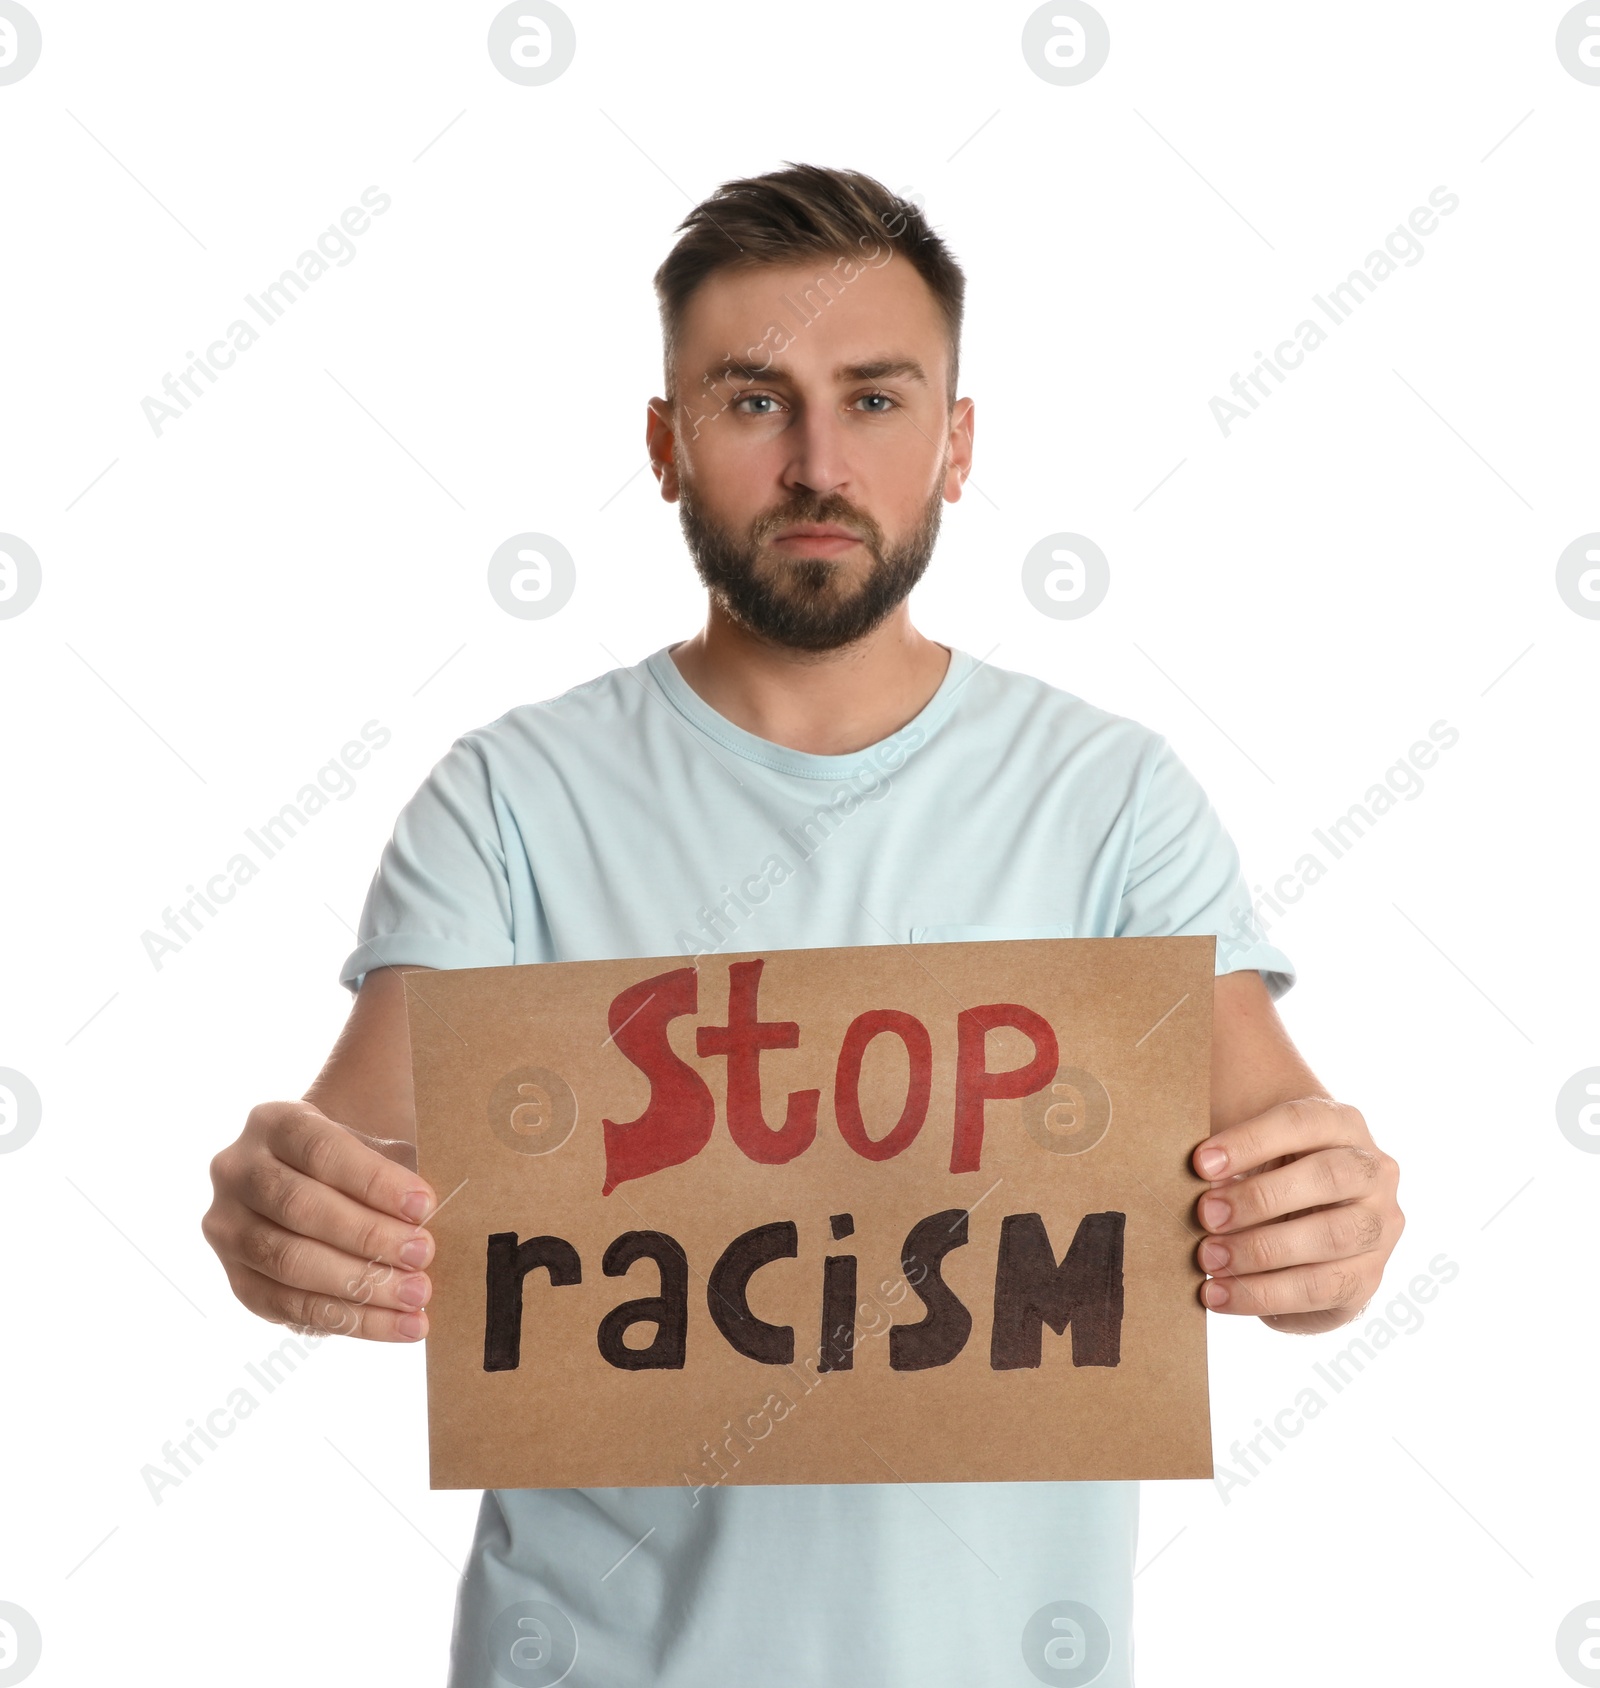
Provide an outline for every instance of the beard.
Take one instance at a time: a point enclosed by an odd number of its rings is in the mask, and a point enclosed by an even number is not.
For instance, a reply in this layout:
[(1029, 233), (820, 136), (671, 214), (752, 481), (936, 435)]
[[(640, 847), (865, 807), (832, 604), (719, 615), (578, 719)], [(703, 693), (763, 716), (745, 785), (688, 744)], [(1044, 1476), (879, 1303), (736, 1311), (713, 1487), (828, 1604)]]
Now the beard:
[[(756, 519), (742, 537), (715, 520), (698, 501), (687, 477), (680, 473), (679, 518), (698, 575), (714, 601), (732, 621), (757, 638), (792, 649), (823, 652), (847, 646), (869, 635), (905, 600), (926, 571), (938, 536), (942, 502), (942, 474), (911, 533), (892, 547), (875, 519), (839, 494), (818, 495), (803, 490)], [(786, 559), (770, 551), (771, 537), (787, 526), (804, 523), (841, 525), (856, 535), (872, 557), (872, 567), (858, 580), (854, 569), (832, 559), (808, 557)]]

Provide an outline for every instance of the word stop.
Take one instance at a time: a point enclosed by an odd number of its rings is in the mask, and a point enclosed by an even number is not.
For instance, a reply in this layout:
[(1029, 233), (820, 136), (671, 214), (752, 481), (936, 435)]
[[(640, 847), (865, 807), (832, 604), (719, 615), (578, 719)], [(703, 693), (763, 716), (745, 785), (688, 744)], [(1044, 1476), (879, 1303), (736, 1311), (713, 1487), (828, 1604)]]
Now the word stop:
[[(702, 1076), (671, 1049), (666, 1032), (672, 1020), (698, 1011), (699, 972), (687, 966), (633, 984), (612, 999), (607, 1015), (612, 1042), (650, 1081), (650, 1098), (643, 1112), (633, 1121), (603, 1120), (606, 1163), (604, 1195), (622, 1183), (688, 1161), (709, 1143), (716, 1123), (715, 1099)], [(933, 1039), (920, 1018), (896, 1008), (871, 1008), (855, 1016), (847, 1029), (835, 1063), (833, 1102), (838, 1129), (851, 1148), (868, 1160), (885, 1161), (903, 1151), (921, 1131), (929, 1108), (933, 1067)], [(769, 1125), (762, 1096), (760, 1062), (763, 1051), (799, 1048), (802, 1030), (796, 1021), (762, 1021), (756, 1004), (764, 960), (730, 962), (726, 1024), (697, 1027), (696, 1052), (727, 1058), (726, 1125), (735, 1143), (751, 1160), (770, 1165), (786, 1163), (809, 1147), (816, 1137), (821, 1091), (815, 1088), (788, 1092), (781, 1125)], [(1021, 1003), (1000, 1002), (960, 1010), (956, 1017), (956, 1057), (951, 1172), (979, 1170), (986, 1100), (1028, 1097), (1048, 1086), (1059, 1066), (1056, 1034), (1046, 1017)], [(866, 1133), (859, 1098), (860, 1071), (869, 1044), (883, 1034), (900, 1039), (909, 1060), (909, 1082), (900, 1120), (876, 1141)], [(1031, 1041), (1035, 1054), (1020, 1067), (996, 1072), (986, 1066), (986, 1033), (1002, 1027), (1016, 1029)]]

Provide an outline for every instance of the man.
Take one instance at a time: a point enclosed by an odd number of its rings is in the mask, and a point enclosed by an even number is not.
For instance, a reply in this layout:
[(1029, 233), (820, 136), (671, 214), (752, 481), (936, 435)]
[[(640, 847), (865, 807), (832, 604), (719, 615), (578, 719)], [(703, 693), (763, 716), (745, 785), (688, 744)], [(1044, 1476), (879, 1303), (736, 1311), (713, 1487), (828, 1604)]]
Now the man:
[[(1376, 1150), (1359, 1111), (1331, 1100), (1290, 1043), (1272, 1003), (1294, 981), (1290, 961), (1255, 933), (1237, 853), (1203, 793), (1161, 736), (1048, 685), (930, 641), (912, 626), (906, 598), (930, 560), (942, 503), (959, 500), (973, 453), (973, 401), (955, 397), (963, 274), (916, 210), (859, 173), (794, 167), (726, 185), (689, 215), (657, 276), (666, 351), (666, 396), (649, 403), (647, 444), (664, 499), (674, 502), (710, 604), (699, 634), (461, 737), (402, 811), (373, 883), (343, 981), (357, 993), (346, 1030), (303, 1101), (262, 1104), (212, 1166), (217, 1195), (204, 1226), (242, 1302), (268, 1319), (386, 1341), (424, 1336), (434, 1192), (403, 1162), (413, 1134), (402, 974), (411, 969), (774, 948), (1015, 937), (1218, 934), (1211, 1137), (1195, 1151), (1205, 1304), (1291, 1332), (1328, 1331), (1359, 1314), (1401, 1232), (1394, 1161)], [(537, 1681), (625, 1688), (905, 1688), (1021, 1681), (1023, 1626), (1047, 1602), (1073, 1599), (1100, 1614), (1112, 1639), (1105, 1688), (1131, 1681), (1131, 1600), (1138, 1489), (1133, 1483), (952, 1484), (924, 1490), (891, 1483), (486, 1493), (456, 1612), (454, 1688)], [(557, 1608), (572, 1632), (545, 1627), (511, 1659), (496, 1617), (529, 1598)]]

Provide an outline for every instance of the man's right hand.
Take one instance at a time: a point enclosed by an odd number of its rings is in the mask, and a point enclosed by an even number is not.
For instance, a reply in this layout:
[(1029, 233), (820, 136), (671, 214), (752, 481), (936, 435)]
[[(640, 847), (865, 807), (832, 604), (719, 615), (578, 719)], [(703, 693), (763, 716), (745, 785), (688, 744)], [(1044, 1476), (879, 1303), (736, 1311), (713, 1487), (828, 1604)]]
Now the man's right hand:
[[(430, 1281), (422, 1270), (433, 1258), (433, 1239), (417, 1222), (431, 1216), (437, 1200), (426, 1182), (362, 1135), (333, 1121), (307, 1100), (262, 1103), (253, 1109), (239, 1138), (213, 1158), (210, 1168), (215, 1194), (201, 1225), (204, 1235), (221, 1260), (235, 1295), (251, 1312), (294, 1329), (351, 1335), (378, 1341), (414, 1341), (426, 1335)], [(390, 1145), (397, 1153), (415, 1158), (411, 1144), (399, 1140)]]

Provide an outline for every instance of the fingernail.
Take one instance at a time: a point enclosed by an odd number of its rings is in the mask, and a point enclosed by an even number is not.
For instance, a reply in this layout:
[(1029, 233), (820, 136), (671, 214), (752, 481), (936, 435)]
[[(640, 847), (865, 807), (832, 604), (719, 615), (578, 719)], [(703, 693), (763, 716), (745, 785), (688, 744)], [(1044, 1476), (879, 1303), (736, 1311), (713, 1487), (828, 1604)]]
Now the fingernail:
[(1217, 1146), (1200, 1150), (1196, 1158), (1198, 1167), (1203, 1174), (1209, 1177), (1214, 1177), (1226, 1167), (1228, 1158), (1226, 1152)]
[(1203, 1223), (1212, 1228), (1219, 1227), (1227, 1222), (1231, 1214), (1230, 1204), (1221, 1198), (1208, 1196), (1199, 1203), (1199, 1213)]
[(396, 1290), (397, 1297), (407, 1306), (421, 1308), (427, 1297), (429, 1286), (427, 1278), (421, 1274), (402, 1280)]
[(1228, 1248), (1220, 1242), (1208, 1239), (1202, 1246), (1199, 1252), (1200, 1263), (1207, 1271), (1215, 1271), (1228, 1266), (1230, 1255)]
[(429, 1197), (426, 1191), (413, 1190), (403, 1198), (400, 1205), (403, 1216), (414, 1222), (420, 1222), (428, 1212)]
[(416, 1340), (423, 1335), (426, 1327), (424, 1318), (416, 1314), (408, 1314), (397, 1320), (397, 1330), (402, 1337), (408, 1340)]
[(430, 1252), (430, 1242), (426, 1234), (421, 1234), (406, 1241), (398, 1251), (397, 1257), (400, 1263), (409, 1267), (420, 1267), (427, 1263)]
[(1206, 1283), (1203, 1288), (1203, 1297), (1207, 1305), (1213, 1308), (1217, 1308), (1226, 1304), (1229, 1299), (1229, 1291), (1227, 1286), (1215, 1280)]

